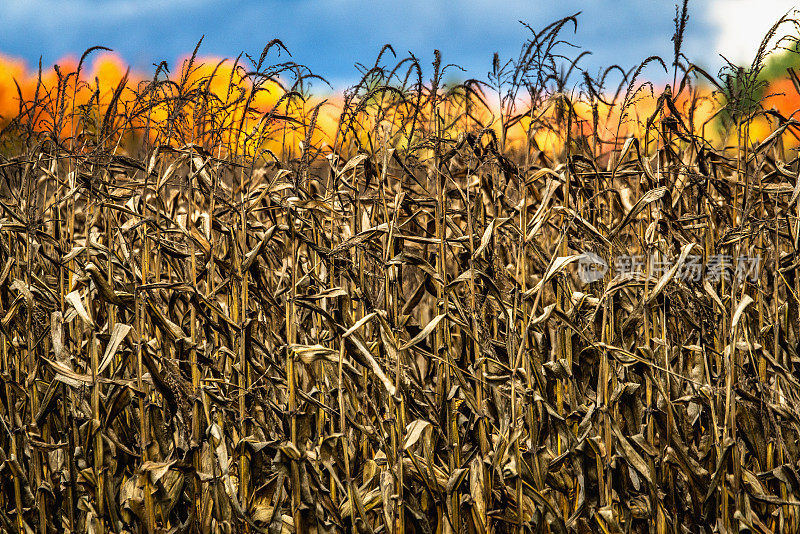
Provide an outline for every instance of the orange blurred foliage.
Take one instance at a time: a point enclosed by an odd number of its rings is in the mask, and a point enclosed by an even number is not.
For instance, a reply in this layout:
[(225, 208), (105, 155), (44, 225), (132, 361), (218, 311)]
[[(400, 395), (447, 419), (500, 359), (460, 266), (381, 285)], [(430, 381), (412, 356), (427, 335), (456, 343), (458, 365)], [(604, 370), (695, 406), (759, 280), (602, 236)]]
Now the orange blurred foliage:
[[(358, 137), (357, 144), (366, 145), (382, 127), (391, 133), (393, 146), (402, 147), (409, 133), (399, 126), (410, 112), (399, 105), (379, 116), (360, 120), (359, 128), (342, 133), (344, 98), (340, 96), (302, 100), (291, 98), (277, 80), (253, 81), (255, 77), (233, 61), (209, 57), (197, 58), (191, 65), (188, 57), (182, 61), (183, 67), (177, 75), (160, 72), (155, 86), (153, 77), (129, 70), (121, 57), (112, 52), (100, 52), (91, 56), (83, 66), (77, 83), (78, 58), (65, 57), (53, 68), (32, 69), (23, 60), (0, 54), (0, 128), (15, 118), (28, 122), (33, 129), (75, 141), (82, 136), (102, 136), (101, 125), (110, 106), (115, 104), (120, 120), (128, 121), (116, 132), (148, 137), (153, 143), (214, 145), (221, 155), (231, 153), (254, 155), (300, 153), (305, 140), (314, 146), (328, 148), (348, 136)], [(614, 146), (627, 136), (639, 134), (656, 109), (657, 96), (644, 92), (621, 115), (622, 101), (608, 103), (590, 99), (572, 103), (574, 113), (570, 135), (602, 147)], [(674, 103), (688, 129), (714, 143), (725, 143), (726, 135), (710, 125), (720, 107), (720, 99), (708, 89), (696, 87), (682, 92)], [(505, 148), (524, 146), (531, 121), (550, 127), (532, 129), (532, 140), (541, 150), (552, 153), (564, 149), (562, 115), (556, 110), (558, 104), (551, 103), (537, 115), (521, 117), (504, 136)], [(778, 111), (784, 117), (793, 116), (800, 107), (800, 97), (789, 79), (777, 79), (769, 85), (762, 107)], [(773, 131), (777, 123), (762, 116), (749, 123), (750, 142), (760, 142)], [(475, 124), (489, 125), (500, 136), (497, 110), (484, 107), (471, 111)], [(180, 94), (189, 90), (200, 91), (205, 95), (185, 106)], [(461, 111), (444, 106), (436, 111), (454, 122)], [(800, 142), (790, 131), (783, 136), (787, 147), (797, 146)], [(153, 104), (147, 107), (147, 90)], [(83, 118), (76, 126), (76, 115)]]

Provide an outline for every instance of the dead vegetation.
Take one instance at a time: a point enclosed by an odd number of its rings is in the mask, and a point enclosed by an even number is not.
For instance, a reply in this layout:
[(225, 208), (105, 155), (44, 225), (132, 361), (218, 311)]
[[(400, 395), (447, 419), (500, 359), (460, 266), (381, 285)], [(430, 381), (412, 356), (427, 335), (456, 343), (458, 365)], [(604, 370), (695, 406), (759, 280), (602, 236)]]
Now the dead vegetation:
[[(750, 70), (712, 78), (686, 62), (679, 52), (685, 16), (678, 14), (673, 89), (660, 90), (650, 114), (637, 116), (635, 101), (653, 87), (639, 84), (641, 70), (611, 69), (595, 80), (561, 55), (572, 17), (533, 33), (514, 62), (496, 60), (489, 80), (445, 87), (439, 56), (428, 81), (414, 56), (397, 63), (389, 47), (346, 95), (338, 127), (318, 141), (320, 107), (307, 104), (309, 73), (291, 62), (266, 67), (280, 43), (273, 41), (225, 96), (212, 91), (208, 77), (190, 83), (191, 60), (178, 77), (118, 88), (110, 102), (71, 106), (69, 96), (81, 75), (59, 73), (58, 88), (40, 91), (4, 130), (0, 174), (0, 524), (8, 532), (677, 532), (795, 532), (800, 530), (800, 362), (798, 158), (784, 146), (797, 131), (797, 120), (768, 113), (750, 100), (766, 46)], [(726, 147), (699, 135), (719, 122), (694, 123), (700, 97), (697, 75), (714, 84), (732, 134)], [(582, 283), (575, 269), (588, 251), (613, 264), (624, 255), (657, 259), (631, 277), (610, 270), (598, 282)], [(757, 276), (742, 278), (730, 262), (714, 278), (681, 276), (692, 257), (703, 264), (743, 256), (761, 258)], [(250, 108), (258, 89), (278, 79), (292, 82), (276, 106), (265, 112)], [(777, 133), (754, 146), (747, 128), (756, 115), (769, 117)], [(503, 109), (488, 127), (489, 95), (500, 96)], [(611, 116), (619, 127), (611, 141), (597, 133)], [(551, 134), (551, 151), (536, 145), (540, 131)], [(578, 116), (578, 102), (590, 111), (588, 121)]]

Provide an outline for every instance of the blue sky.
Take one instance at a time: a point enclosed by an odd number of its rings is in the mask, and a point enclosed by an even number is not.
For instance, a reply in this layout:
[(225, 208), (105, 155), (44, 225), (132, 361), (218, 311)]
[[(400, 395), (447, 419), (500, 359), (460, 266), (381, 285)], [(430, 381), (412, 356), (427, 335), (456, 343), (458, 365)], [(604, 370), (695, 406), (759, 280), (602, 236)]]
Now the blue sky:
[[(383, 43), (391, 43), (400, 56), (411, 50), (429, 66), (433, 49), (441, 49), (445, 62), (462, 65), (467, 71), (459, 77), (486, 77), (494, 51), (506, 59), (516, 55), (529, 32), (517, 21), (522, 20), (537, 29), (556, 19), (582, 10), (577, 33), (569, 36), (572, 42), (593, 53), (580, 64), (594, 74), (600, 67), (616, 63), (628, 67), (655, 53), (669, 59), (675, 2), (659, 0), (512, 0), (500, 3), (481, 0), (444, 1), (326, 0), (237, 0), (225, 2), (206, 0), (4, 0), (0, 5), (0, 20), (5, 21), (0, 36), (0, 53), (21, 57), (34, 65), (40, 56), (46, 66), (67, 54), (77, 55), (91, 45), (104, 45), (117, 51), (129, 64), (149, 72), (152, 64), (163, 59), (173, 64), (190, 52), (201, 35), (206, 35), (200, 54), (234, 58), (241, 50), (257, 56), (266, 42), (277, 36), (287, 45), (295, 61), (305, 64), (340, 88), (358, 77), (355, 62), (371, 63)], [(694, 61), (715, 71), (722, 65), (719, 53), (735, 61), (749, 62), (765, 29), (795, 5), (794, 1), (709, 0), (690, 2), (690, 19), (684, 51)]]

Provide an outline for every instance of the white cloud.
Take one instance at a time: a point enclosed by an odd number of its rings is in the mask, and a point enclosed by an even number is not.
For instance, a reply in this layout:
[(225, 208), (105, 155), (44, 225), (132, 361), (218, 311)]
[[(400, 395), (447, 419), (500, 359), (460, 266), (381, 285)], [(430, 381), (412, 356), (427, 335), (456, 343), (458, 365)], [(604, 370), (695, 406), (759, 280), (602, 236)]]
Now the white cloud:
[[(799, 7), (800, 2), (796, 0), (764, 0), (760, 1), (746, 0), (712, 0), (708, 3), (706, 15), (708, 23), (717, 31), (714, 47), (715, 53), (724, 55), (727, 59), (736, 64), (747, 64), (751, 63), (758, 49), (762, 39), (773, 24), (779, 20), (781, 16)], [(790, 32), (792, 28), (788, 24), (778, 31), (778, 37)]]

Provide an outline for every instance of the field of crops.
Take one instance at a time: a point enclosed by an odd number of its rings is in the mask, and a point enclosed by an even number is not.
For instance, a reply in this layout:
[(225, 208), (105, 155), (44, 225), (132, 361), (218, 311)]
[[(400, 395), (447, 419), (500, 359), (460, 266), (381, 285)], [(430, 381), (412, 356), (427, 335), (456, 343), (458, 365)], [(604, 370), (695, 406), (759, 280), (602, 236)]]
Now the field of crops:
[[(800, 164), (798, 157), (800, 78), (790, 67), (766, 79), (767, 44), (749, 67), (708, 74), (680, 54), (687, 2), (676, 18), (675, 58), (648, 58), (640, 67), (585, 74), (567, 40), (577, 20), (568, 18), (534, 32), (512, 61), (496, 57), (486, 80), (447, 84), (446, 58), (426, 66), (387, 47), (362, 70), (360, 83), (324, 102), (325, 85), (273, 40), (260, 55), (217, 63), (194, 56), (170, 72), (164, 64), (147, 78), (120, 70), (99, 50), (89, 50), (78, 63), (0, 79), (0, 530), (4, 532), (534, 533), (800, 532)], [(645, 82), (647, 71), (674, 79), (666, 88)], [(798, 34), (795, 22), (785, 19), (770, 34)]]

